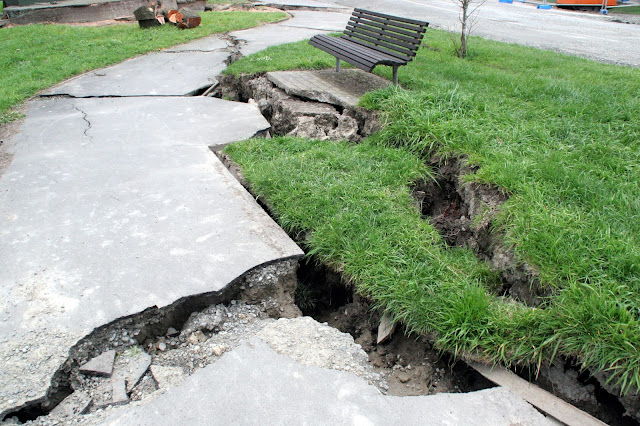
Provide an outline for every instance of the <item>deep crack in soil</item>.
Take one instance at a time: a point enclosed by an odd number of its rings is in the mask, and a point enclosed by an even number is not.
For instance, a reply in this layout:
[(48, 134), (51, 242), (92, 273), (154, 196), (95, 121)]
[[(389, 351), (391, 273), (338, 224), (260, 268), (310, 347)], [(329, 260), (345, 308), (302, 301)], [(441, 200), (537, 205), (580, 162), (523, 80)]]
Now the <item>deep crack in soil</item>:
[[(394, 395), (423, 395), (442, 392), (470, 392), (494, 385), (464, 363), (434, 349), (431, 341), (426, 336), (406, 335), (401, 331), (396, 331), (389, 342), (377, 345), (377, 329), (380, 323), (380, 313), (373, 310), (371, 302), (358, 295), (353, 286), (337, 273), (311, 259), (305, 259), (299, 268), (296, 301), (303, 313), (353, 336), (369, 355), (371, 363), (387, 382), (387, 393)], [(463, 176), (475, 171), (465, 163), (465, 158), (433, 159), (429, 164), (435, 171), (436, 180), (416, 182), (411, 189), (422, 214), (440, 232), (447, 245), (472, 249), (479, 258), (487, 262), (500, 274), (503, 285), (496, 295), (513, 299), (532, 307), (544, 308), (544, 301), (550, 290), (541, 287), (534, 269), (520, 260), (514, 252), (503, 244), (503, 236), (493, 230), (492, 222), (502, 205), (510, 196), (499, 188), (464, 181)], [(628, 425), (639, 424), (636, 420), (628, 416), (618, 397), (608, 392), (587, 372), (581, 372), (575, 362), (558, 358), (555, 366), (543, 366), (538, 377), (532, 371), (520, 369), (516, 373), (569, 403), (612, 425)], [(251, 191), (240, 170), (226, 154), (215, 152), (222, 161), (247, 190)], [(269, 208), (258, 199), (262, 207), (271, 215)], [(301, 246), (300, 236), (290, 235)], [(263, 105), (267, 109), (273, 106)]]

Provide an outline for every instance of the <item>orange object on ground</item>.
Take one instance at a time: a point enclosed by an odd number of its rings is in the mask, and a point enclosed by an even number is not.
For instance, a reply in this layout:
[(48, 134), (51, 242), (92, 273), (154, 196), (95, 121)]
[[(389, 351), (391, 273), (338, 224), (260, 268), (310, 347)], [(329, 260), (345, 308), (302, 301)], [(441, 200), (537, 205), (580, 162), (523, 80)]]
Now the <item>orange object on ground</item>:
[[(557, 0), (556, 5), (560, 7), (574, 6), (579, 7), (601, 7), (603, 3), (602, 1), (594, 0)], [(614, 0), (606, 0), (606, 6), (609, 7), (616, 6), (618, 1)]]

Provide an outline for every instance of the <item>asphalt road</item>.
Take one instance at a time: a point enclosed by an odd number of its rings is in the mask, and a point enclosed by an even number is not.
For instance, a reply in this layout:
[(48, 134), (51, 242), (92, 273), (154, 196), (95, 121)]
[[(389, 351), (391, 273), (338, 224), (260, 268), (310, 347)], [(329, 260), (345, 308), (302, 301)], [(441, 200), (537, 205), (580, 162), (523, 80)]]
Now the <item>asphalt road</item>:
[[(603, 16), (599, 14), (558, 10), (538, 10), (535, 6), (521, 3), (506, 4), (493, 0), (489, 0), (479, 8), (473, 34), (491, 39), (557, 51), (612, 63), (640, 67), (640, 25), (626, 24), (613, 21), (612, 17)], [(333, 2), (343, 6), (358, 7), (390, 14), (429, 21), (431, 27), (454, 31), (459, 27), (459, 9), (452, 0), (334, 0)]]

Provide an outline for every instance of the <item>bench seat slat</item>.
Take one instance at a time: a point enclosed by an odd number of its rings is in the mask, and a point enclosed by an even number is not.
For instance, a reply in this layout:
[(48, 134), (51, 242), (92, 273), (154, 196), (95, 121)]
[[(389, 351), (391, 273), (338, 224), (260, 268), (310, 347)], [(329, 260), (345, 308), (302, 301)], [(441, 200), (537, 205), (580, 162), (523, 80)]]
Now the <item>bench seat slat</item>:
[(421, 37), (418, 36), (407, 31), (404, 31), (393, 28), (388, 25), (356, 18), (349, 21), (347, 27), (351, 26), (360, 27), (369, 31), (379, 33), (410, 43), (420, 43)]
[(354, 23), (360, 25), (375, 26), (393, 34), (398, 33), (409, 37), (412, 39), (420, 39), (422, 35), (426, 31), (426, 27), (416, 27), (409, 29), (404, 25), (400, 26), (398, 22), (367, 16), (356, 16), (355, 14), (350, 17), (350, 23)]
[(395, 16), (383, 14), (378, 12), (370, 11), (358, 8), (354, 8), (354, 12), (371, 15), (382, 18), (394, 20), (416, 25), (421, 26), (426, 26), (427, 22), (412, 19)]
[(406, 55), (418, 49), (419, 44), (413, 43), (409, 43), (402, 41), (394, 39), (386, 35), (370, 31), (365, 27), (361, 27), (347, 26), (344, 33), (356, 34), (355, 37), (357, 37), (360, 35), (372, 38), (380, 41), (389, 43), (397, 46), (394, 50), (398, 50), (402, 49)]
[(381, 52), (389, 55), (406, 62), (410, 61), (414, 54), (412, 51), (410, 55), (403, 52), (399, 52), (394, 50), (394, 46), (384, 42), (375, 39), (360, 35), (358, 35), (355, 37), (351, 34), (345, 31), (345, 34), (341, 37), (349, 40), (353, 42), (372, 49), (377, 50)]
[(364, 55), (374, 58), (382, 64), (388, 64), (405, 65), (407, 61), (396, 56), (391, 55), (381, 51), (377, 49), (372, 46), (360, 43), (356, 40), (342, 36), (338, 39), (346, 43), (344, 47)]
[(324, 43), (325, 40), (319, 40), (316, 36), (309, 42), (314, 46), (338, 58), (350, 63), (358, 68), (368, 72), (371, 72), (376, 65), (376, 62), (358, 55), (340, 48), (334, 45)]
[[(406, 63), (396, 58), (373, 49), (368, 48), (352, 42), (350, 40), (326, 36), (327, 35), (320, 35), (312, 38), (309, 42), (313, 45), (320, 44), (330, 49), (334, 52), (343, 52), (346, 56), (367, 64), (372, 68), (377, 64), (390, 65), (403, 65)], [(346, 61), (351, 63), (350, 59)]]
[(405, 24), (400, 22), (392, 22), (385, 19), (363, 14), (362, 13), (354, 12), (353, 16), (361, 18), (364, 18), (381, 23), (391, 24), (396, 27), (420, 33), (426, 32), (426, 28), (422, 26), (414, 26), (409, 24)]

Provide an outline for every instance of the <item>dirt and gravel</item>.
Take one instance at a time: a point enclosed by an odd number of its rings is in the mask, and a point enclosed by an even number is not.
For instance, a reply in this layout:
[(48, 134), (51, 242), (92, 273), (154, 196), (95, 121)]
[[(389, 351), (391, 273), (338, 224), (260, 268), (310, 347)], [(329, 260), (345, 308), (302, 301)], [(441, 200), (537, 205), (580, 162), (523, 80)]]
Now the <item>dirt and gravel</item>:
[[(143, 346), (131, 345), (110, 358), (113, 365), (113, 372), (106, 376), (102, 370), (99, 376), (89, 371), (75, 371), (72, 380), (73, 393), (50, 413), (27, 422), (36, 425), (79, 424), (99, 424), (127, 404), (143, 404), (181, 383), (188, 376), (210, 364), (214, 363), (225, 353), (238, 346), (240, 342), (257, 335), (276, 351), (303, 364), (349, 372), (361, 377), (384, 392), (388, 387), (382, 376), (375, 371), (362, 347), (354, 342), (353, 337), (308, 317), (274, 319), (270, 317), (264, 304), (251, 305), (234, 299), (228, 305), (222, 304), (213, 305), (200, 312), (193, 313), (181, 329), (168, 328), (165, 333)], [(12, 424), (20, 422), (16, 416), (6, 419), (5, 424)], [(117, 388), (122, 376), (127, 378), (122, 383), (122, 389)]]

